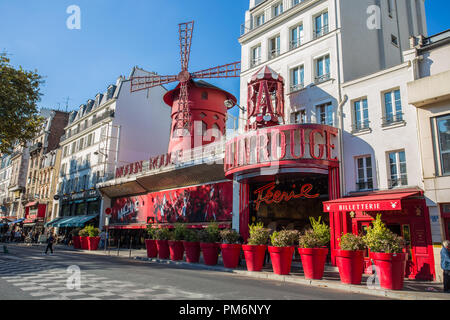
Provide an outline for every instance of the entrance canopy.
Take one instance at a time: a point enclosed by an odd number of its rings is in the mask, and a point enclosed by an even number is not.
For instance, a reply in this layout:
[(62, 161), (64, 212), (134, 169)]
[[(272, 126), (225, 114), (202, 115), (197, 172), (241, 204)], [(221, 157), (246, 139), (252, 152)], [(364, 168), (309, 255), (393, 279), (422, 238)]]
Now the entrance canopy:
[(78, 216), (67, 217), (52, 223), (51, 226), (54, 227), (84, 227), (85, 224), (99, 215), (97, 213), (96, 215)]
[(361, 211), (402, 211), (402, 200), (412, 197), (422, 195), (422, 192), (418, 190), (405, 190), (403, 191), (385, 193), (374, 193), (364, 196), (343, 198), (325, 202), (323, 204), (324, 208), (324, 212), (338, 212)]

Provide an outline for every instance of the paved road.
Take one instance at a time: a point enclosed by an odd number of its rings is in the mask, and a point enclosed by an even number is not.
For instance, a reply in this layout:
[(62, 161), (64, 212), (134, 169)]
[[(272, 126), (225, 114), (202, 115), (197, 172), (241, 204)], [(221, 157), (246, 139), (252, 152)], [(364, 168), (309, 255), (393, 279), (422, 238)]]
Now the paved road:
[[(262, 280), (214, 271), (184, 269), (178, 266), (151, 264), (139, 261), (122, 258), (79, 253), (79, 252), (59, 250), (53, 255), (42, 255), (42, 248), (32, 247), (9, 246), (10, 255), (0, 255), (0, 300), (18, 299), (23, 300), (162, 300), (321, 300), (337, 299), (341, 300), (382, 299), (378, 297), (354, 294), (326, 288), (318, 288), (267, 280)], [(81, 282), (76, 282), (77, 269), (81, 274)]]

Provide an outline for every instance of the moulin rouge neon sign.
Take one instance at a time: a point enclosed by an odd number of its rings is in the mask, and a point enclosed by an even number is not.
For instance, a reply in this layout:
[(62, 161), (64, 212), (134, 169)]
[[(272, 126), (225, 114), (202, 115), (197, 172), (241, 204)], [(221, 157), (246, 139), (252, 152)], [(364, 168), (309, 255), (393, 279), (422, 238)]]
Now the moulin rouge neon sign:
[[(310, 194), (313, 188), (313, 184), (304, 184), (300, 189), (300, 193), (297, 193), (293, 190), (289, 192), (277, 190), (273, 191), (276, 187), (275, 182), (272, 182), (254, 191), (254, 195), (255, 194), (259, 195), (256, 201), (256, 210), (259, 210), (261, 203), (265, 202), (266, 204), (279, 203), (285, 201), (289, 201), (293, 199), (305, 198), (310, 199), (318, 198), (321, 194)], [(295, 185), (292, 186), (295, 190)]]

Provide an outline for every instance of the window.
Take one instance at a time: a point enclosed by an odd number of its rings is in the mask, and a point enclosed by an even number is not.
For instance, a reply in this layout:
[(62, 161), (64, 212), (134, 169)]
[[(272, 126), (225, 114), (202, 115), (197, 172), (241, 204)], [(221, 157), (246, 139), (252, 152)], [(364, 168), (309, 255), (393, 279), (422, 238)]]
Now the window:
[(305, 0), (292, 0), (292, 6), (293, 6), (297, 5), (303, 1)]
[(363, 99), (355, 101), (353, 104), (354, 108), (353, 112), (354, 118), (353, 128), (353, 132), (356, 132), (364, 130), (369, 129), (369, 122), (368, 105), (367, 98), (363, 98)]
[(304, 66), (298, 66), (300, 67), (293, 68), (291, 71), (291, 92), (297, 91), (304, 88)]
[(391, 43), (396, 46), (398, 47), (399, 46), (398, 42), (398, 38), (396, 36), (392, 35), (391, 36)]
[(280, 54), (280, 37), (279, 35), (275, 37), (270, 39), (269, 42), (269, 59), (272, 59), (278, 57)]
[(74, 154), (75, 152), (76, 143), (74, 141), (71, 146), (71, 154)]
[(296, 124), (302, 124), (307, 123), (306, 112), (305, 108), (294, 113), (292, 113), (292, 122)]
[(87, 138), (87, 147), (91, 146), (93, 142), (92, 140), (93, 134), (89, 134)]
[(450, 114), (444, 116), (432, 119), (437, 133), (437, 138), (435, 144), (438, 148), (434, 148), (439, 152), (436, 152), (437, 156), (437, 166), (440, 170), (440, 175), (450, 174)]
[(252, 48), (251, 57), (251, 66), (253, 67), (259, 65), (261, 62), (261, 45), (257, 45), (259, 46)]
[(79, 141), (78, 151), (82, 150), (84, 147), (84, 138), (81, 138)]
[(314, 39), (318, 38), (328, 33), (329, 29), (328, 20), (328, 12), (325, 12), (315, 17), (314, 22)]
[(303, 24), (301, 24), (291, 29), (290, 36), (290, 49), (294, 49), (297, 48), (302, 45), (302, 44), (304, 40), (304, 35)]
[(264, 14), (261, 14), (255, 17), (255, 25), (256, 27), (260, 26), (265, 23), (265, 18)]
[(64, 150), (63, 153), (63, 157), (67, 157), (68, 153), (68, 146), (65, 146), (63, 150)]
[(207, 91), (203, 91), (201, 95), (201, 99), (204, 100), (208, 100), (208, 92)]
[(396, 152), (390, 152), (388, 155), (390, 172), (389, 187), (390, 188), (401, 186), (406, 186), (408, 182), (407, 181), (407, 173), (406, 160), (405, 151), (398, 151)]
[(389, 17), (391, 17), (392, 19), (393, 9), (392, 0), (387, 0), (387, 5)]
[(333, 118), (333, 107), (331, 103), (332, 102), (329, 103), (320, 105), (316, 107), (316, 111), (317, 123), (322, 124), (333, 126), (334, 123)]
[(372, 161), (370, 156), (366, 156), (364, 157), (360, 157), (356, 159), (357, 171), (357, 191), (368, 190), (372, 190), (373, 188), (372, 164)]
[(400, 89), (384, 93), (385, 107), (385, 116), (383, 119), (383, 126), (387, 126), (397, 122), (402, 122), (403, 120), (402, 105), (401, 100)]
[(273, 6), (273, 17), (275, 17), (283, 13), (283, 3), (281, 2)]
[(330, 57), (331, 56), (327, 55), (326, 56), (316, 59), (316, 63), (315, 64), (316, 68), (315, 72), (315, 83), (320, 83), (326, 81), (330, 79)]

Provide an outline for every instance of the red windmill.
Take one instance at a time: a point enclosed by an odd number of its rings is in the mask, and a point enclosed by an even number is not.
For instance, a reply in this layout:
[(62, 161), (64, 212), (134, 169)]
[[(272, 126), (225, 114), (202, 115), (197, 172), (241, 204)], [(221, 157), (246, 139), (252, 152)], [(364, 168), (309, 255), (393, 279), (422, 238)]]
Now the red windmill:
[[(181, 65), (181, 72), (177, 75), (162, 76), (158, 75), (141, 77), (135, 77), (131, 78), (131, 91), (134, 92), (178, 81), (176, 97), (177, 103), (173, 103), (172, 117), (173, 121), (172, 126), (171, 139), (182, 137), (193, 136), (192, 113), (192, 105), (193, 103), (190, 90), (196, 87), (192, 79), (221, 78), (240, 77), (240, 61), (229, 64), (219, 66), (192, 73), (188, 72), (190, 54), (194, 25), (194, 21), (179, 24)], [(169, 145), (169, 152), (173, 151), (173, 147)], [(168, 101), (165, 96), (165, 101)]]

